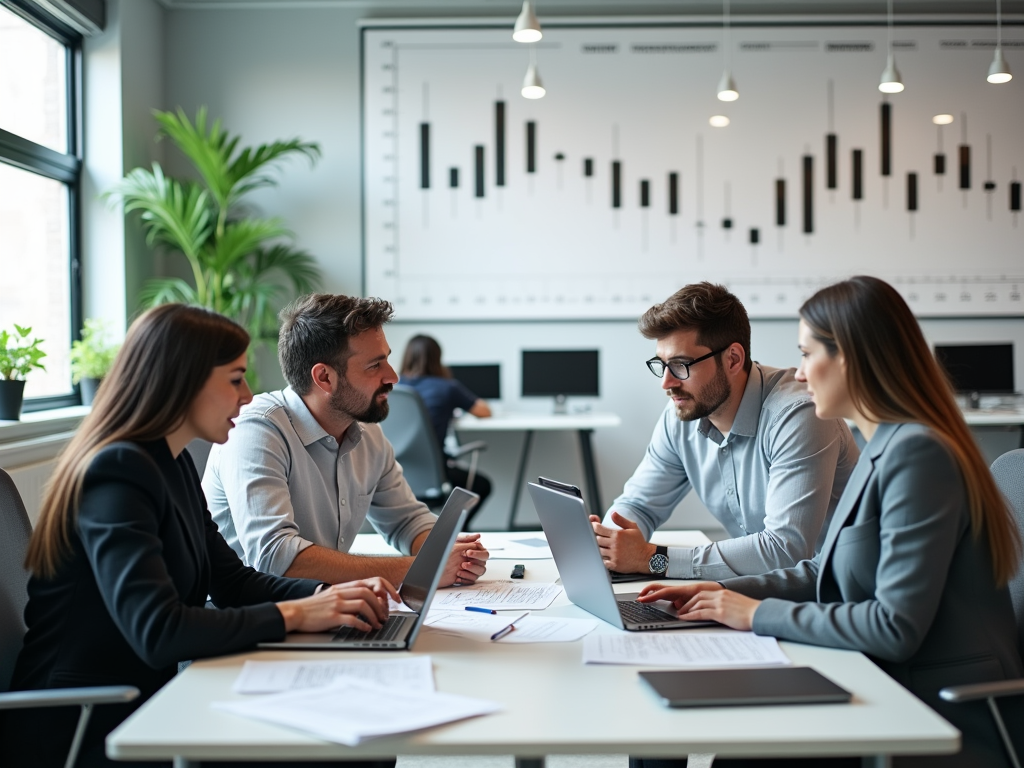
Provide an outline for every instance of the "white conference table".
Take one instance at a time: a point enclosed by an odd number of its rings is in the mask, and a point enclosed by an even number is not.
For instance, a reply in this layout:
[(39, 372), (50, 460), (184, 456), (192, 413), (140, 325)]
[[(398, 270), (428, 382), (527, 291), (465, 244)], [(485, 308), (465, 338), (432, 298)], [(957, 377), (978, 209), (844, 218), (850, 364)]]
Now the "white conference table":
[[(782, 647), (795, 664), (811, 666), (855, 695), (851, 704), (673, 709), (662, 706), (638, 679), (640, 667), (581, 664), (581, 642), (540, 644), (483, 644), (423, 628), (412, 653), (431, 656), (438, 690), (499, 701), (501, 712), (415, 733), (370, 740), (355, 748), (334, 744), (294, 731), (212, 709), (210, 702), (243, 698), (231, 689), (245, 659), (394, 658), (394, 652), (263, 651), (195, 662), (168, 684), (107, 738), (107, 754), (115, 760), (176, 760), (176, 768), (186, 768), (191, 761), (369, 759), (400, 755), (515, 755), (517, 768), (542, 768), (546, 754), (629, 754), (648, 757), (711, 753), (723, 756), (865, 756), (865, 766), (886, 767), (892, 754), (948, 754), (959, 750), (959, 732), (859, 653), (784, 642)], [(527, 580), (552, 581), (558, 576), (551, 560), (525, 560)], [(708, 541), (698, 532), (673, 532), (655, 537), (659, 543), (685, 545)], [(546, 615), (590, 617), (562, 596), (546, 611)], [(488, 577), (507, 578), (512, 561), (496, 558)], [(361, 549), (367, 553), (383, 551), (363, 535)], [(640, 584), (616, 584), (616, 591), (636, 591)], [(493, 542), (514, 534), (483, 534)], [(595, 632), (619, 632), (603, 623)]]
[(516, 530), (515, 518), (522, 489), (526, 479), (525, 474), (534, 431), (577, 431), (586, 486), (584, 498), (589, 511), (594, 514), (603, 515), (604, 507), (602, 502), (590, 434), (596, 429), (618, 427), (621, 423), (620, 417), (613, 413), (590, 412), (557, 414), (552, 413), (500, 412), (490, 417), (480, 418), (467, 414), (455, 420), (453, 425), (456, 432), (523, 432), (524, 438), (520, 453), (507, 525), (509, 530)]

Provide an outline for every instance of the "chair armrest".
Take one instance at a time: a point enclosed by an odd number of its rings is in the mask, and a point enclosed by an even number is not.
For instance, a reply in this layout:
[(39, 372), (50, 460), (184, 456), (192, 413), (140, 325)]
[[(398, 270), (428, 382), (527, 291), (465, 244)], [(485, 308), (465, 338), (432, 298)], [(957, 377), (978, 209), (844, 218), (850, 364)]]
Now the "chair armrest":
[(129, 686), (103, 686), (96, 687), (49, 689), (0, 693), (0, 709), (18, 709), (63, 706), (77, 706), (89, 704), (127, 703), (138, 697), (140, 692), (137, 688)]
[(486, 450), (488, 444), (484, 441), (473, 441), (473, 442), (462, 444), (453, 452), (449, 454), (451, 458), (457, 458), (473, 452)]
[(995, 698), (1014, 695), (1024, 695), (1024, 679), (1014, 679), (986, 683), (947, 687), (940, 690), (939, 695), (943, 700), (954, 703), (958, 703), (987, 698)]

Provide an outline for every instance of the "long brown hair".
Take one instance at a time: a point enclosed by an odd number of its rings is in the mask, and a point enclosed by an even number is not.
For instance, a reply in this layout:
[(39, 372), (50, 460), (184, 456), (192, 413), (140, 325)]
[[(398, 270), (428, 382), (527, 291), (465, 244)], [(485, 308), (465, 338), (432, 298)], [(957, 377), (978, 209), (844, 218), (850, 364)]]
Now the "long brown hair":
[(440, 346), (434, 338), (423, 334), (412, 337), (408, 342), (403, 357), (400, 374), (407, 377), (432, 376), (444, 378), (451, 378), (451, 373), (441, 362), (442, 351)]
[(182, 424), (191, 405), (215, 367), (236, 360), (248, 347), (249, 335), (239, 324), (205, 309), (169, 303), (147, 311), (133, 323), (111, 369), (99, 389), (90, 412), (60, 456), (44, 495), (39, 519), (29, 544), (25, 566), (37, 576), (52, 578), (71, 549), (70, 538), (81, 496), (85, 475), (95, 455), (104, 447), (118, 441), (151, 441), (167, 436)]
[(945, 440), (960, 467), (966, 485), (973, 535), (986, 533), (993, 560), (994, 575), (999, 586), (1008, 582), (1019, 566), (1021, 541), (1015, 522), (956, 403), (948, 378), (934, 357), (911, 310), (897, 291), (886, 282), (868, 276), (857, 276), (817, 291), (798, 311), (814, 337), (828, 349), (830, 355), (844, 354), (849, 395), (858, 411), (884, 422), (917, 422), (927, 426)]

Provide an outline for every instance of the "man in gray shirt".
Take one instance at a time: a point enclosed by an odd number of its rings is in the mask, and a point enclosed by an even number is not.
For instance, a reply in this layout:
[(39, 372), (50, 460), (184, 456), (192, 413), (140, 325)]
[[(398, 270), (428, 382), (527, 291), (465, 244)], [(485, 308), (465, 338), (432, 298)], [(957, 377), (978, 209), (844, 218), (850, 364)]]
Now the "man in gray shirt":
[[(366, 518), (396, 550), (414, 556), (437, 519), (412, 492), (378, 423), (388, 415), (388, 394), (399, 378), (387, 360), (390, 350), (382, 328), (394, 312), (388, 301), (315, 293), (300, 299), (281, 312), (279, 357), (288, 388), (256, 396), (241, 413), (227, 443), (213, 446), (202, 483), (213, 518), (230, 546), (251, 566), (266, 573), (338, 583), (377, 575), (399, 584), (412, 561), (412, 557), (365, 557), (347, 553)], [(479, 542), (479, 534), (461, 534), (450, 557), (441, 584), (471, 583), (484, 573), (488, 554)]]
[[(603, 557), (609, 570), (675, 578), (718, 580), (735, 576), (760, 574), (811, 558), (820, 547), (837, 502), (860, 453), (844, 421), (818, 419), (805, 386), (794, 379), (794, 369), (776, 369), (750, 362), (750, 322), (740, 301), (723, 287), (706, 282), (687, 286), (646, 312), (637, 323), (643, 336), (656, 340), (656, 356), (646, 362), (670, 399), (657, 425), (645, 456), (602, 522), (596, 515), (591, 518)], [(652, 532), (668, 520), (676, 506), (692, 488), (732, 538), (696, 547), (661, 547), (648, 543)]]

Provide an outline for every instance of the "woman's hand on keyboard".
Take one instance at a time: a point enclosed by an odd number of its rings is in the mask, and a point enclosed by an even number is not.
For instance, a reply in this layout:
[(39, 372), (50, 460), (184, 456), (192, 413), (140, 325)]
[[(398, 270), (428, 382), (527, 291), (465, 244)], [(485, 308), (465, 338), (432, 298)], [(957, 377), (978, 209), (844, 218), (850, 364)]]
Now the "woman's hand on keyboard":
[(351, 626), (366, 631), (379, 628), (388, 619), (388, 595), (400, 601), (397, 591), (388, 581), (377, 577), (330, 586), (307, 598), (276, 603), (285, 621), (286, 631), (320, 632), (341, 626)]

